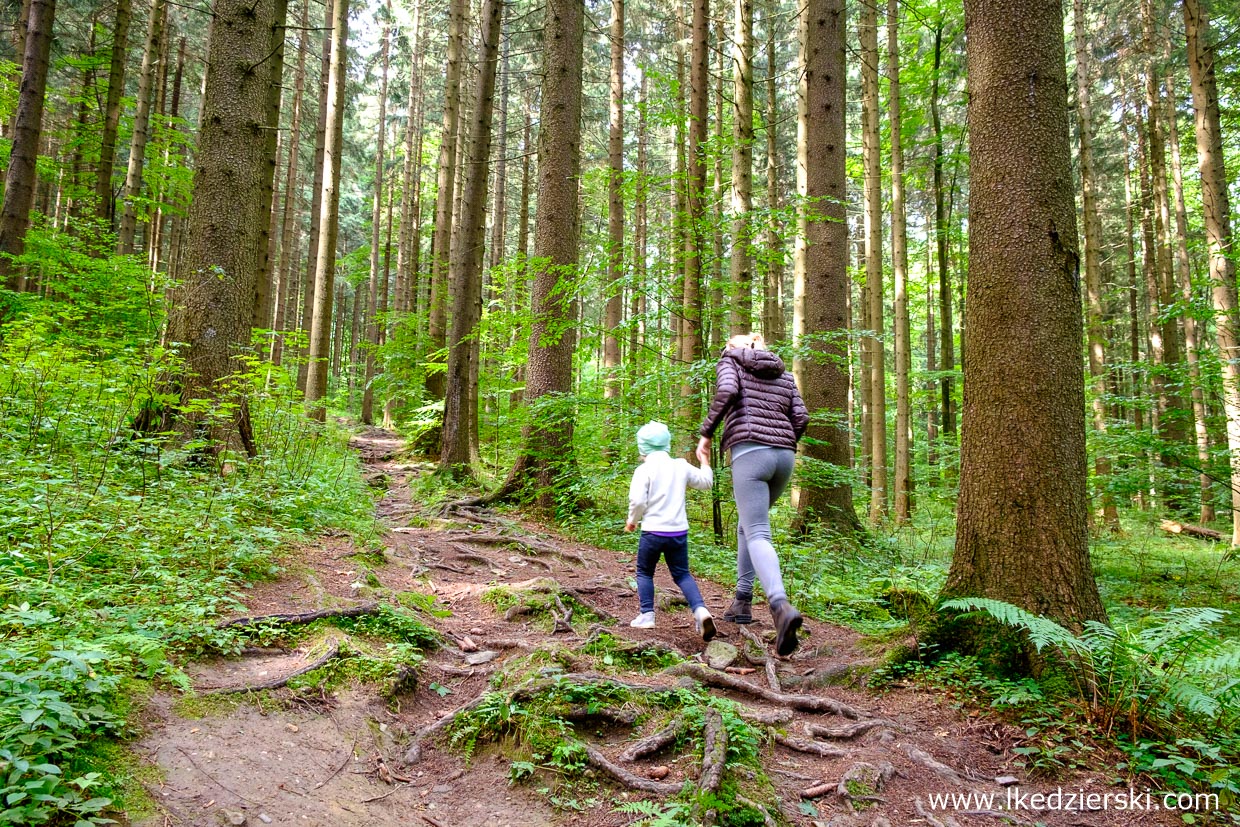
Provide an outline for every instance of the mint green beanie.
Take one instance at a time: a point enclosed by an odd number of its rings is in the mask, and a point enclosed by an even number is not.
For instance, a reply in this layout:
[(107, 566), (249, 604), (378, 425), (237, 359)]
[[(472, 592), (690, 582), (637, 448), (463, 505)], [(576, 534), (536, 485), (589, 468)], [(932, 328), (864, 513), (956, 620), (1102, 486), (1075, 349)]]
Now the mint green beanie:
[(639, 429), (636, 436), (640, 454), (644, 456), (656, 451), (669, 451), (671, 436), (667, 426), (659, 422), (651, 421)]

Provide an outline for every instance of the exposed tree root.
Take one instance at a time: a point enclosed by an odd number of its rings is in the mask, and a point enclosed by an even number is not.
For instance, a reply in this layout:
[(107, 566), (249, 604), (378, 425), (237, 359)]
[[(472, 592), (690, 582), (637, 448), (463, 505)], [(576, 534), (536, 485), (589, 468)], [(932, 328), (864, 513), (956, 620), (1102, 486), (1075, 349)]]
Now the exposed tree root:
[(855, 722), (839, 727), (830, 727), (812, 723), (806, 723), (806, 732), (814, 737), (829, 739), (848, 740), (859, 736), (877, 728), (888, 728), (907, 733), (908, 728), (898, 723), (885, 719), (874, 718)]
[(954, 769), (938, 761), (926, 752), (910, 744), (902, 745), (903, 750), (913, 762), (933, 772), (943, 780), (961, 786), (967, 786), (965, 782)]
[(454, 556), (453, 560), (479, 564), (490, 569), (495, 569), (500, 567), (498, 563), (490, 558), (470, 552), (457, 551)]
[[(877, 794), (896, 772), (890, 763), (885, 762), (877, 767), (866, 762), (856, 762), (849, 767), (842, 776), (836, 787), (836, 793), (851, 809), (855, 810), (854, 802), (886, 802)], [(867, 790), (873, 792), (860, 792), (860, 790)]]
[(287, 675), (257, 684), (251, 684), (235, 687), (225, 687), (211, 690), (206, 694), (231, 694), (267, 690), (281, 688), (293, 679), (318, 669), (340, 655), (339, 641), (334, 638), (330, 640), (327, 652), (312, 662), (298, 669)]
[(669, 673), (691, 677), (705, 684), (747, 693), (771, 702), (805, 711), (818, 712), (827, 712), (853, 719), (858, 719), (864, 717), (861, 712), (844, 703), (822, 696), (786, 694), (758, 686), (749, 682), (698, 663), (687, 662), (671, 667)]
[(673, 743), (679, 738), (684, 729), (684, 722), (676, 722), (629, 745), (618, 757), (618, 761), (625, 763), (630, 763), (645, 756), (654, 754)]
[(362, 605), (338, 609), (326, 609), (303, 613), (276, 614), (236, 618), (217, 624), (217, 628), (246, 628), (259, 625), (277, 623), (289, 625), (304, 624), (327, 618), (350, 618), (374, 614), (380, 610), (380, 603), (370, 603)]
[(915, 808), (918, 814), (932, 827), (959, 827), (959, 824), (950, 815), (946, 815), (941, 819), (937, 818), (932, 812), (927, 809), (921, 799), (917, 798), (915, 801)]
[(705, 711), (703, 736), (704, 748), (702, 771), (698, 786), (702, 792), (713, 793), (717, 792), (721, 784), (726, 763), (727, 739), (727, 731), (720, 713), (712, 708)]
[(638, 715), (635, 710), (623, 708), (618, 709), (604, 708), (593, 708), (585, 706), (575, 706), (562, 713), (562, 717), (570, 721), (579, 722), (594, 719), (600, 719), (616, 725), (631, 726), (637, 721)]
[(770, 689), (775, 692), (782, 693), (783, 689), (779, 678), (776, 664), (764, 643), (747, 625), (738, 625), (738, 629), (745, 638), (754, 644), (763, 655), (763, 665)]
[(460, 715), (473, 709), (482, 704), (490, 693), (484, 692), (477, 697), (440, 718), (415, 732), (405, 753), (404, 760), (405, 765), (411, 765), (420, 761), (422, 754), (422, 745), (424, 741), (445, 729)]
[(559, 610), (558, 612), (553, 608), (550, 609), (554, 620), (553, 634), (562, 633), (567, 633), (571, 634), (573, 630), (571, 623), (574, 611), (571, 606), (566, 606), (558, 593), (554, 597), (555, 603)]
[(777, 827), (778, 823), (767, 808), (752, 800), (744, 796), (738, 795), (735, 800), (742, 805), (753, 809), (757, 811), (762, 815), (764, 827)]
[(764, 710), (739, 705), (736, 710), (738, 716), (747, 721), (766, 726), (776, 726), (786, 724), (794, 718), (792, 711), (786, 708), (771, 710)]
[(632, 789), (657, 795), (669, 796), (679, 793), (682, 788), (681, 784), (655, 781), (639, 777), (614, 763), (593, 746), (586, 745), (588, 763), (604, 772), (615, 780)]
[(836, 747), (814, 741), (802, 739), (780, 733), (772, 729), (772, 738), (778, 744), (797, 751), (829, 758), (839, 758), (846, 757), (849, 753)]

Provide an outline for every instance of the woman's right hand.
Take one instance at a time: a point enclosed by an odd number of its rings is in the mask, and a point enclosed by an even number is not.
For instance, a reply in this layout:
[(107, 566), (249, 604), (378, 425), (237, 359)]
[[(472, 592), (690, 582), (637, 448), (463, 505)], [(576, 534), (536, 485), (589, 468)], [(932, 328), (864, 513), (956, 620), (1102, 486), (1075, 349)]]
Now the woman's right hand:
[(709, 437), (701, 436), (695, 453), (701, 465), (708, 467), (710, 466), (710, 458), (711, 440)]

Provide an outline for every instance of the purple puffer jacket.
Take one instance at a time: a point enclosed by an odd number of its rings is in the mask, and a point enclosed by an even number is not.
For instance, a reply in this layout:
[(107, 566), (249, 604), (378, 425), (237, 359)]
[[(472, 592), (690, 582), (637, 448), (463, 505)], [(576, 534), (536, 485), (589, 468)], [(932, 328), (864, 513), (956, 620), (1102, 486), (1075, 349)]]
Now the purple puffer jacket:
[(727, 416), (720, 447), (725, 451), (741, 442), (753, 442), (772, 447), (794, 449), (808, 424), (808, 414), (791, 373), (786, 371), (784, 363), (779, 356), (769, 351), (750, 348), (727, 348), (716, 365), (716, 391), (699, 433), (708, 438), (713, 436), (721, 421)]

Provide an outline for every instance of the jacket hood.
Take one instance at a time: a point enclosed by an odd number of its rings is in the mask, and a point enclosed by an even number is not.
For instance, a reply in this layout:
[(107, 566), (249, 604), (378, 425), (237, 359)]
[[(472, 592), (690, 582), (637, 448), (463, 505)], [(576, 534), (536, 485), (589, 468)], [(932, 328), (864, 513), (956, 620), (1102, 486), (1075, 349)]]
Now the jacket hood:
[(770, 351), (751, 348), (728, 348), (724, 353), (724, 357), (733, 359), (742, 369), (759, 378), (766, 379), (775, 379), (781, 377), (786, 371), (784, 362), (778, 355)]

